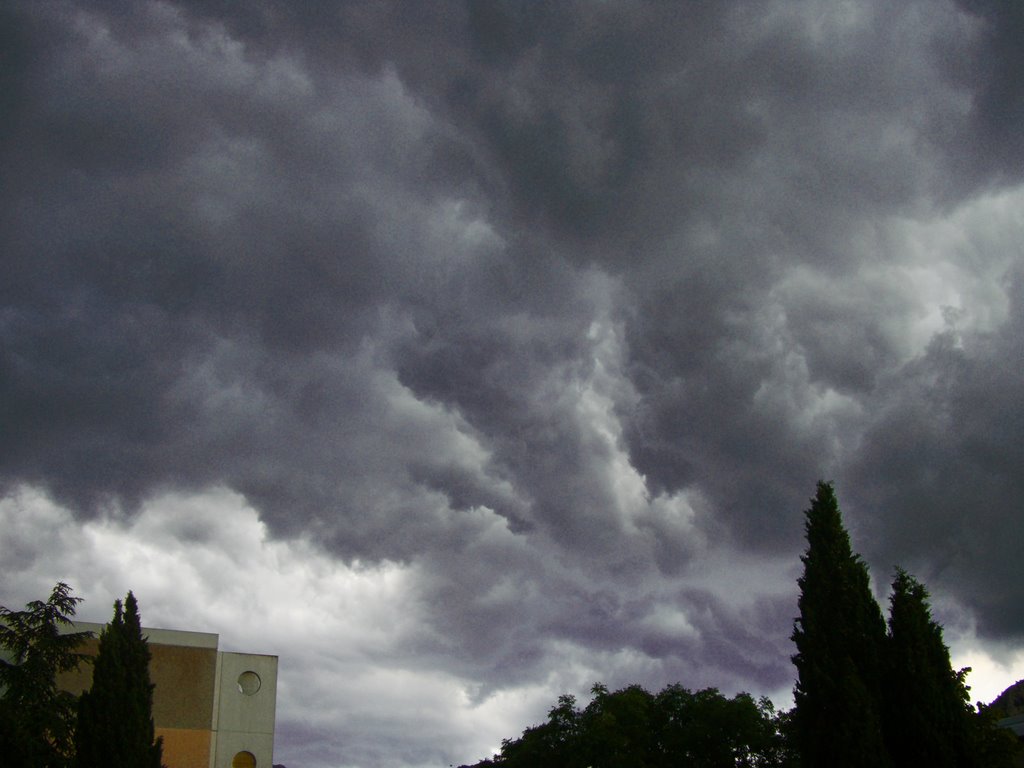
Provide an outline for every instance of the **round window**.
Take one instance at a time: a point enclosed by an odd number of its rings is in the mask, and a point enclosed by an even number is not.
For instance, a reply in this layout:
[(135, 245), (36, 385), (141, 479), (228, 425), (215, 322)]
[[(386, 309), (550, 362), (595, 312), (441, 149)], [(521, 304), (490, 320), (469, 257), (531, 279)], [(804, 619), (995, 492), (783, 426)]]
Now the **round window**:
[(234, 756), (231, 764), (232, 768), (256, 768), (256, 761), (255, 757), (251, 752), (245, 751), (241, 751)]
[(258, 692), (261, 686), (261, 680), (257, 673), (250, 671), (245, 671), (239, 675), (237, 682), (238, 690), (245, 695), (250, 696)]

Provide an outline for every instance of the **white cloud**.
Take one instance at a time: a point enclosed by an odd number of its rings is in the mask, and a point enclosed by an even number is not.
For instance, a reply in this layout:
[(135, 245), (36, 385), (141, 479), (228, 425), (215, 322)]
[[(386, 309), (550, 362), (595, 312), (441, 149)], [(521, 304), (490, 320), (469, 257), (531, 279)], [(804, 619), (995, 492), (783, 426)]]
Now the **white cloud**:
[[(374, 743), (384, 735), (405, 733), (404, 741), (418, 740), (428, 752), (452, 762), (487, 755), (503, 737), (522, 727), (523, 712), (536, 710), (535, 702), (553, 700), (552, 691), (504, 690), (479, 702), (473, 700), (471, 683), (447, 673), (418, 668), (401, 648), (414, 647), (422, 618), (417, 599), (417, 567), (387, 563), (371, 566), (334, 560), (307, 540), (272, 541), (257, 514), (239, 495), (217, 487), (195, 495), (168, 494), (146, 502), (136, 516), (127, 520), (115, 515), (82, 522), (38, 489), (25, 486), (0, 501), (0, 557), (8, 567), (0, 603), (13, 607), (46, 595), (56, 580), (66, 580), (84, 600), (77, 617), (100, 622), (108, 620), (113, 600), (134, 590), (146, 625), (219, 633), (222, 648), (280, 655), (277, 755), (275, 759), (289, 764), (289, 756), (310, 751), (332, 761), (342, 758), (327, 751), (344, 747), (347, 753), (389, 761), (386, 747)], [(347, 734), (341, 742), (333, 741), (338, 731)]]
[(951, 644), (951, 659), (953, 669), (972, 668), (967, 678), (972, 703), (980, 702), (989, 703), (1016, 681), (1024, 680), (1024, 652), (1018, 650), (1009, 652), (996, 648), (988, 648), (973, 637), (954, 640)]
[(973, 198), (951, 212), (940, 211), (926, 217), (894, 220), (884, 229), (881, 239), (886, 253), (897, 253), (904, 264), (889, 268), (888, 279), (906, 286), (916, 298), (916, 318), (905, 331), (913, 353), (920, 353), (934, 333), (944, 330), (953, 315), (959, 330), (985, 332), (996, 330), (1008, 317), (1007, 277), (1012, 265), (1020, 260), (1019, 244), (1024, 236), (1024, 187), (1020, 186)]

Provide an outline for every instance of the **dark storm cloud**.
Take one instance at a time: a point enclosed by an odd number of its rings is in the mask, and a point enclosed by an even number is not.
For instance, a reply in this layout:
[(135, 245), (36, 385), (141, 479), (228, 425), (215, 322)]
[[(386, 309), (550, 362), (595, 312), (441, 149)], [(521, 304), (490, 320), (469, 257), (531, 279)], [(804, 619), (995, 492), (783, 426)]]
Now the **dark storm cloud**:
[[(393, 292), (429, 291), (434, 266), (418, 264), (420, 233), (394, 231), (422, 224), (396, 210), (410, 190), (388, 189), (375, 164), (415, 165), (417, 148), (430, 155), (430, 139), (419, 142), (416, 109), (389, 93), (398, 83), (340, 83), (323, 99), (306, 98), (300, 73), (285, 61), (252, 65), (212, 32), (180, 45), (153, 18), (134, 38), (88, 13), (56, 8), (73, 44), (35, 64), (34, 79), (41, 83), (19, 118), (20, 139), (6, 146), (11, 162), (5, 220), (6, 415), (17, 452), (11, 463), (14, 477), (46, 480), (80, 501), (110, 493), (133, 499), (165, 480), (200, 484), (249, 470), (267, 455), (315, 453), (315, 449), (296, 450), (298, 441), (318, 442), (317, 418), (327, 410), (359, 419), (367, 394), (328, 374), (317, 353), (351, 351)], [(279, 478), (249, 478), (245, 490), (271, 497)], [(206, 396), (233, 387), (238, 395), (214, 406)], [(272, 500), (293, 502), (298, 486)]]
[(877, 562), (907, 563), (936, 585), (957, 594), (978, 613), (981, 632), (997, 637), (1024, 637), (1024, 594), (1014, 573), (1019, 564), (1018, 544), (1024, 532), (1018, 501), (1024, 489), (1018, 469), (1024, 460), (1020, 437), (1024, 429), (1024, 387), (1019, 370), (1024, 354), (1024, 294), (1019, 267), (1010, 278), (1010, 318), (996, 333), (960, 334), (954, 328), (935, 338), (924, 355), (913, 363), (892, 389), (883, 390), (877, 419), (869, 431), (854, 474), (856, 495), (872, 508), (874, 537), (870, 546)]
[[(1, 88), (0, 483), (45, 487), (83, 518), (141, 503), (158, 492), (225, 486), (244, 495), (278, 536), (307, 533), (338, 557), (417, 566), (425, 626), (407, 651), (492, 690), (589, 654), (637, 653), (650, 675), (769, 689), (785, 683), (793, 598), (792, 574), (740, 568), (746, 556), (798, 562), (802, 509), (817, 477), (835, 477), (878, 569), (900, 560), (978, 612), (981, 629), (998, 637), (1022, 633), (1012, 575), (1021, 427), (1019, 269), (1000, 283), (997, 265), (1020, 265), (1011, 234), (967, 249), (930, 241), (945, 262), (936, 268), (900, 226), (968, 208), (1020, 179), (1020, 13), (1013, 3), (904, 3), (254, 3), (14, 3), (3, 7)], [(981, 280), (972, 304), (1009, 292), (1008, 320), (953, 336), (924, 322), (966, 278)], [(693, 587), (710, 557), (725, 550), (737, 558), (716, 586)]]
[(973, 85), (976, 96), (972, 105), (973, 127), (977, 132), (977, 139), (969, 144), (971, 158), (987, 173), (1001, 180), (1019, 181), (1024, 161), (1024, 139), (1019, 128), (1024, 122), (1024, 86), (1019, 75), (1024, 63), (1024, 10), (1019, 3), (996, 0), (960, 0), (959, 5), (979, 22), (983, 44), (978, 47), (970, 59), (949, 62), (950, 69), (961, 77), (977, 77)]

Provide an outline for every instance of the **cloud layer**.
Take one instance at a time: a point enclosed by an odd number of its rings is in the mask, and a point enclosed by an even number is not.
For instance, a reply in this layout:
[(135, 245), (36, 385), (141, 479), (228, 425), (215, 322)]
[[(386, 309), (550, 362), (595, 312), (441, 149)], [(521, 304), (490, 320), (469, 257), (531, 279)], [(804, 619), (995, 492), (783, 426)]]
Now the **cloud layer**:
[[(0, 12), (0, 157), (0, 488), (8, 527), (0, 536), (11, 604), (57, 576), (46, 571), (91, 531), (90, 556), (65, 572), (101, 605), (132, 587), (152, 620), (192, 619), (229, 638), (214, 609), (252, 608), (252, 633), (281, 643), (284, 762), (366, 766), (467, 761), (495, 745), (494, 728), (542, 713), (550, 691), (635, 681), (779, 692), (791, 686), (790, 640), (805, 502), (819, 477), (834, 478), (855, 538), (882, 590), (896, 562), (931, 585), (949, 628), (1011, 661), (1024, 636), (1019, 568), (1024, 336), (1024, 98), (1019, 81), (1024, 15), (1013, 3), (953, 2), (601, 3), (110, 3), (10, 2)], [(324, 601), (352, 619), (309, 628), (300, 644), (286, 629)], [(218, 563), (258, 552), (249, 579), (232, 581)], [(179, 572), (174, 593), (155, 572)]]

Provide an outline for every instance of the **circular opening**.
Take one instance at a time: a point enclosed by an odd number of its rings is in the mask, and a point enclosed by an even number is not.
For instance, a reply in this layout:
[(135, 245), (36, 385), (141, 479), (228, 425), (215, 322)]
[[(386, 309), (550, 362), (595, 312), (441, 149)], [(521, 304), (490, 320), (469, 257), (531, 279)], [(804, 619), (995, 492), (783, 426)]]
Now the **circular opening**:
[(239, 675), (237, 680), (238, 690), (245, 695), (250, 696), (258, 692), (261, 686), (261, 679), (254, 671), (245, 671)]
[(234, 756), (231, 764), (232, 768), (255, 768), (256, 764), (256, 759), (254, 755), (247, 751), (241, 751)]

